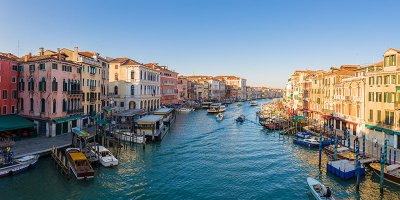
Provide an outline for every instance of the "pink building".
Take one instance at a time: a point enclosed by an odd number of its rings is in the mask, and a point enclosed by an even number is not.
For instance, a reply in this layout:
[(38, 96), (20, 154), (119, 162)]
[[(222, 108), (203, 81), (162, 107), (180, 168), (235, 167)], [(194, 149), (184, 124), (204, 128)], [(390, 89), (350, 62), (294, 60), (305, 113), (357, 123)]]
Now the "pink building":
[(13, 114), (17, 113), (17, 105), (18, 103), (17, 90), (18, 68), (17, 57), (9, 53), (0, 53), (0, 110), (0, 115), (4, 115)]
[(185, 77), (179, 76), (178, 79), (177, 87), (178, 93), (178, 102), (181, 103), (184, 101), (188, 100), (188, 81)]
[(169, 105), (178, 103), (178, 91), (177, 87), (178, 79), (178, 73), (170, 70), (165, 66), (159, 66), (158, 63), (147, 63), (149, 64), (145, 64), (145, 66), (155, 69), (159, 71), (160, 71), (160, 87), (161, 91), (160, 104), (163, 105)]
[(19, 86), (19, 113), (23, 116), (29, 118), (35, 122), (38, 135), (45, 135), (49, 137), (70, 132), (72, 127), (81, 127), (81, 116), (82, 112), (81, 99), (82, 93), (80, 83), (80, 65), (74, 63), (66, 60), (67, 55), (59, 51), (57, 52), (47, 50), (44, 52), (43, 48), (40, 48), (37, 56), (33, 56), (29, 54), (19, 59), (21, 68), (20, 72), (20, 76), (18, 80)]

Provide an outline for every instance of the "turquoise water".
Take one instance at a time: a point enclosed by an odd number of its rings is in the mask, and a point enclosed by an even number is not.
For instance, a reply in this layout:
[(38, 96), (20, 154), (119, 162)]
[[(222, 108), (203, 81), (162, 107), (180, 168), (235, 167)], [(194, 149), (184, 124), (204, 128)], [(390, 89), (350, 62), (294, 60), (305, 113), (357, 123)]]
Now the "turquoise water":
[[(120, 165), (113, 168), (107, 168), (97, 167), (95, 179), (87, 181), (68, 180), (57, 171), (54, 163), (49, 157), (41, 159), (36, 168), (27, 172), (14, 176), (0, 179), (0, 199), (72, 199), (248, 199), (313, 199), (307, 189), (305, 178), (309, 176), (320, 179), (324, 183), (332, 187), (334, 194), (343, 199), (354, 199), (358, 198), (367, 199), (399, 199), (400, 187), (388, 183), (385, 187), (385, 196), (379, 197), (379, 179), (370, 172), (362, 179), (360, 193), (355, 192), (355, 181), (341, 181), (326, 173), (325, 168), (318, 170), (318, 151), (303, 148), (293, 144), (291, 139), (265, 130), (255, 122), (255, 112), (259, 109), (246, 104), (241, 107), (230, 105), (225, 113), (225, 119), (221, 122), (216, 121), (214, 115), (207, 115), (205, 110), (178, 115), (177, 119), (170, 132), (161, 143), (148, 145), (143, 149), (138, 145), (129, 146), (127, 150), (123, 150), (119, 157)], [(239, 124), (233, 120), (241, 114), (246, 115), (246, 122)], [(327, 161), (325, 154), (323, 158), (324, 166)]]

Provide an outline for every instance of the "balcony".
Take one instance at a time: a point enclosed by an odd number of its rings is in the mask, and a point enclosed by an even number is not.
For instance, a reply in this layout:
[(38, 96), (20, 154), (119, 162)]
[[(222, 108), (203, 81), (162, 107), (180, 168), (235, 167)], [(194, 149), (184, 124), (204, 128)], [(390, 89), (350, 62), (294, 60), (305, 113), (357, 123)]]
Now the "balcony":
[(95, 91), (96, 89), (96, 87), (92, 86), (90, 86), (90, 91)]
[(70, 95), (81, 95), (82, 93), (82, 91), (80, 90), (76, 90), (72, 91), (68, 91), (66, 92)]
[(325, 115), (332, 115), (333, 113), (333, 111), (328, 109), (322, 109), (322, 113)]
[(89, 99), (90, 103), (94, 103), (98, 100), (95, 98), (91, 98)]
[(81, 109), (71, 109), (67, 110), (67, 114), (79, 114), (83, 113), (83, 108), (79, 108)]

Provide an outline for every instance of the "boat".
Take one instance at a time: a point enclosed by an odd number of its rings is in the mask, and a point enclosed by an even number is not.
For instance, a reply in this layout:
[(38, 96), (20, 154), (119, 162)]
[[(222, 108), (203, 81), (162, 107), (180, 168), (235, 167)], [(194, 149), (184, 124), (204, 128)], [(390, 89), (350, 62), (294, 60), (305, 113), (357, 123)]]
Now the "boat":
[(224, 116), (222, 113), (218, 113), (216, 116), (216, 118), (218, 121), (222, 121), (224, 117)]
[(257, 106), (257, 101), (251, 101), (250, 104), (252, 106)]
[[(311, 137), (309, 138), (297, 138), (293, 139), (293, 143), (312, 148), (316, 148), (319, 147), (320, 143), (315, 137)], [(324, 147), (330, 145), (331, 141), (327, 140), (323, 141), (322, 142), (322, 147)]]
[(212, 103), (213, 102), (203, 102), (202, 101), (201, 106), (203, 109), (208, 109)]
[(330, 199), (332, 200), (336, 199), (331, 195), (330, 197), (325, 197), (324, 195), (326, 194), (327, 190), (328, 187), (326, 187), (321, 183), (315, 179), (308, 177), (307, 179), (307, 183), (309, 187), (310, 191), (314, 197), (315, 199), (320, 200), (326, 200)]
[(77, 148), (67, 148), (66, 151), (66, 155), (68, 162), (68, 164), (71, 170), (74, 174), (78, 180), (86, 179), (90, 179), (94, 177), (94, 171), (88, 160), (84, 154)]
[(244, 115), (240, 115), (236, 120), (238, 122), (244, 122), (245, 120), (245, 116)]
[(117, 138), (123, 141), (125, 141), (137, 143), (141, 144), (146, 143), (146, 138), (141, 135), (133, 134), (130, 132), (124, 131), (126, 132), (122, 132), (119, 134), (117, 134)]
[(116, 159), (113, 155), (108, 149), (103, 146), (99, 145), (95, 145), (90, 148), (92, 148), (92, 152), (98, 157), (99, 161), (102, 165), (106, 167), (110, 167), (118, 165), (118, 159)]
[(29, 155), (16, 159), (12, 159), (11, 161), (7, 162), (4, 161), (6, 160), (0, 160), (0, 170), (0, 177), (18, 174), (19, 173), (27, 170), (35, 166), (39, 158), (39, 155)]
[[(355, 153), (351, 151), (348, 147), (343, 147), (345, 146), (338, 145), (337, 150), (337, 158), (341, 159), (354, 160), (355, 160)], [(329, 155), (333, 156), (334, 154), (334, 150), (335, 146), (333, 145), (329, 145), (325, 147), (324, 148), (325, 152)]]
[[(395, 184), (400, 185), (400, 164), (393, 164), (389, 165), (385, 165), (384, 168), (384, 178), (389, 181)], [(380, 176), (380, 174), (381, 168), (380, 163), (377, 163), (373, 162), (375, 163), (370, 163), (369, 165), (378, 176)]]
[(244, 104), (240, 102), (236, 104), (238, 105), (237, 106), (239, 107), (243, 105)]
[(190, 112), (195, 110), (192, 108), (180, 108), (176, 110), (179, 112)]
[(217, 113), (224, 112), (226, 109), (227, 108), (220, 103), (214, 103), (212, 104), (211, 104), (209, 109), (206, 111), (209, 113)]
[(296, 135), (297, 138), (303, 138), (303, 139), (312, 137), (312, 135), (310, 133), (306, 132), (298, 132)]

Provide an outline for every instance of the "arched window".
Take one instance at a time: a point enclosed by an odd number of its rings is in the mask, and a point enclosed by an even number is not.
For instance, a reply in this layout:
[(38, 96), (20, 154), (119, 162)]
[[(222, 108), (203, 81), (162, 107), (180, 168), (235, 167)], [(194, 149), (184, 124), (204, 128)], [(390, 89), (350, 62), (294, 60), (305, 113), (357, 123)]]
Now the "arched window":
[(134, 95), (134, 85), (131, 85), (131, 95)]
[(118, 95), (118, 86), (115, 86), (114, 89), (114, 95)]
[(34, 79), (31, 77), (28, 84), (28, 91), (34, 91)]
[(42, 98), (41, 101), (41, 112), (44, 113), (45, 111), (45, 99)]
[(56, 113), (56, 100), (54, 98), (53, 103), (53, 113)]
[(18, 87), (19, 91), (24, 91), (25, 89), (25, 83), (23, 78), (21, 78), (19, 82), (19, 83)]
[(67, 108), (67, 103), (65, 99), (64, 98), (62, 105), (62, 111), (65, 112), (66, 112)]
[(54, 76), (52, 83), (52, 91), (58, 91), (58, 84), (55, 77)]
[(131, 79), (134, 79), (135, 74), (133, 69), (131, 72)]
[(30, 98), (30, 111), (32, 111), (33, 113), (34, 102), (33, 98)]
[(46, 90), (46, 81), (44, 77), (43, 76), (39, 84), (39, 91), (45, 92)]

